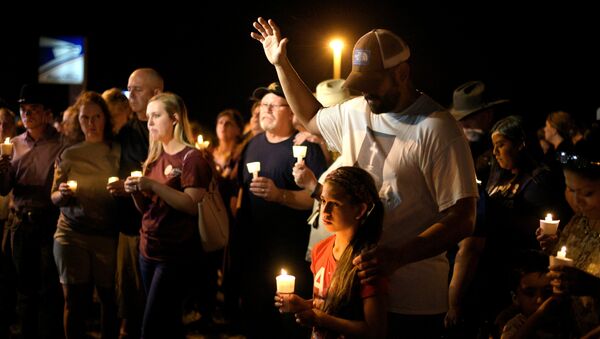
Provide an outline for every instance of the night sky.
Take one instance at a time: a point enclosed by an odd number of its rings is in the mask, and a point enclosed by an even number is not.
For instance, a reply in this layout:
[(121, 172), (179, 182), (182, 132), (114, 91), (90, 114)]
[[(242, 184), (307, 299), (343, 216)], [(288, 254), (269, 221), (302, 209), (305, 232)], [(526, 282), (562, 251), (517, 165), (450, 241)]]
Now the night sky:
[(216, 114), (224, 108), (235, 107), (248, 116), (250, 95), (255, 87), (267, 85), (276, 79), (274, 68), (267, 62), (259, 43), (250, 38), (251, 25), (258, 15), (275, 19), (289, 40), (288, 55), (302, 77), (313, 90), (319, 81), (332, 78), (332, 58), (328, 40), (335, 35), (343, 37), (346, 43), (342, 61), (342, 76), (349, 74), (352, 44), (371, 28), (387, 28), (404, 37), (411, 48), (413, 76), (416, 86), (445, 106), (451, 103), (453, 89), (465, 81), (480, 79), (487, 83), (490, 100), (510, 98), (519, 113), (543, 124), (544, 116), (553, 110), (564, 109), (583, 120), (593, 120), (600, 103), (600, 28), (592, 10), (572, 4), (525, 9), (515, 1), (471, 5), (467, 13), (468, 3), (445, 5), (435, 2), (423, 2), (417, 7), (398, 1), (381, 2), (373, 1), (284, 1), (238, 6), (226, 1), (215, 2), (216, 10), (193, 10), (175, 1), (164, 2), (162, 7), (146, 7), (144, 14), (137, 11), (138, 4), (121, 5), (116, 2), (90, 3), (85, 6), (98, 6), (93, 15), (77, 6), (58, 9), (36, 7), (35, 13), (16, 11), (1, 21), (0, 39), (0, 95), (15, 107), (20, 85), (37, 80), (37, 43), (40, 35), (86, 35), (88, 44), (87, 88), (101, 92), (110, 87), (126, 87), (128, 75), (137, 67), (154, 67), (164, 76), (167, 90), (180, 94), (186, 102), (193, 118), (212, 128)]

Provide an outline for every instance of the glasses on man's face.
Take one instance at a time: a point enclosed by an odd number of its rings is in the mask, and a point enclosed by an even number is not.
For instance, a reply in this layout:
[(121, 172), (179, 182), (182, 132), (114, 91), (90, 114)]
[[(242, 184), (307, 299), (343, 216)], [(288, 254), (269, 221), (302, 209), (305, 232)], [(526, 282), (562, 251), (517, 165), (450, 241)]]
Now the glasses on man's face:
[(271, 104), (261, 103), (260, 105), (261, 109), (268, 110), (279, 110), (289, 106), (288, 104)]
[(580, 156), (573, 154), (569, 154), (565, 152), (561, 152), (556, 155), (557, 159), (561, 164), (565, 165), (572, 166), (579, 169), (594, 168), (600, 168), (600, 161), (591, 161)]

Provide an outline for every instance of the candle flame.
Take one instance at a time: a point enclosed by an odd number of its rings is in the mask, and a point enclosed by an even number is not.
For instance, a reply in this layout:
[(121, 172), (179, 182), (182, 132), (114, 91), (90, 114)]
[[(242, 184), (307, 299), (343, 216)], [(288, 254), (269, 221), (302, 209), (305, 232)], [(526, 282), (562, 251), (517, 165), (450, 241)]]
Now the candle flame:
[(555, 257), (559, 258), (564, 259), (566, 258), (566, 246), (562, 246), (560, 251), (558, 253), (557, 251), (557, 256)]
[(4, 144), (10, 144), (10, 137), (7, 137), (4, 142)]
[(281, 271), (281, 275), (287, 275), (287, 271), (286, 270), (282, 268)]
[(548, 213), (545, 218), (545, 221), (553, 221), (552, 217), (553, 219), (553, 217), (551, 213)]
[(202, 144), (203, 142), (203, 137), (201, 134), (197, 136), (197, 140), (198, 144)]

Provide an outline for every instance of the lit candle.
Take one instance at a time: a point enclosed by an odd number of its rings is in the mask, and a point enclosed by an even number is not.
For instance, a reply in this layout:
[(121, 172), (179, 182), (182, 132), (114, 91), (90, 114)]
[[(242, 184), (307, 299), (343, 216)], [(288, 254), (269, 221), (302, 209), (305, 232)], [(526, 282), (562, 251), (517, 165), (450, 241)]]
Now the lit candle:
[(562, 246), (560, 251), (557, 252), (556, 256), (550, 256), (550, 266), (562, 265), (569, 266), (573, 266), (573, 260), (569, 258), (566, 257), (566, 254), (567, 250), (566, 246)]
[(543, 234), (547, 234), (549, 235), (556, 234), (557, 230), (560, 220), (553, 220), (553, 217), (551, 213), (548, 213), (545, 218), (546, 219), (540, 219), (540, 227), (542, 230)]
[(206, 141), (204, 140), (202, 135), (198, 135), (197, 137), (197, 141), (195, 145), (196, 148), (200, 150), (204, 149), (208, 147), (210, 143), (210, 141), (206, 140)]
[(108, 184), (118, 181), (119, 179), (118, 177), (112, 176), (114, 177), (109, 177), (108, 180)]
[(281, 312), (289, 312), (290, 310), (289, 299), (291, 294), (294, 293), (295, 277), (291, 275), (288, 275), (286, 271), (282, 268), (281, 274), (276, 277), (277, 291), (281, 295), (282, 299), (282, 306), (280, 309)]
[(306, 155), (307, 150), (307, 146), (293, 146), (293, 156), (298, 159), (297, 160), (298, 163), (302, 162), (303, 159)]
[(142, 177), (142, 172), (140, 171), (132, 171), (130, 175), (132, 177)]
[(70, 190), (74, 193), (76, 192), (78, 184), (77, 185), (77, 181), (73, 180), (69, 180), (68, 182), (67, 180), (67, 184)]
[(10, 139), (11, 138), (7, 137), (4, 142), (0, 146), (0, 155), (5, 155), (10, 156), (12, 155), (13, 145), (10, 141)]
[(285, 269), (281, 269), (281, 274), (276, 277), (277, 288), (277, 292), (282, 293), (292, 293), (294, 292), (295, 282), (295, 276), (291, 275), (288, 275)]
[(260, 170), (260, 162), (251, 162), (246, 164), (249, 172), (253, 174), (253, 179), (255, 179), (258, 177), (258, 173)]

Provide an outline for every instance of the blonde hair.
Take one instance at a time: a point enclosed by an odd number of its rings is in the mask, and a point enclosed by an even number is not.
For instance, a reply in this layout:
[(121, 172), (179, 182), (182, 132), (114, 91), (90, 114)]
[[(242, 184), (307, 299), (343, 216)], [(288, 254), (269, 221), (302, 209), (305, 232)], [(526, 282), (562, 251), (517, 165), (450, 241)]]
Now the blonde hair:
[[(180, 96), (170, 92), (164, 92), (156, 95), (151, 98), (148, 103), (155, 101), (159, 101), (164, 105), (164, 109), (173, 120), (176, 120), (173, 130), (173, 138), (177, 141), (189, 147), (193, 147), (193, 135), (191, 131), (190, 124), (188, 117), (187, 109), (183, 100)], [(148, 156), (143, 165), (143, 172), (146, 173), (148, 167), (159, 158), (163, 151), (162, 142), (150, 140)], [(179, 118), (175, 119), (175, 114), (177, 114)]]

